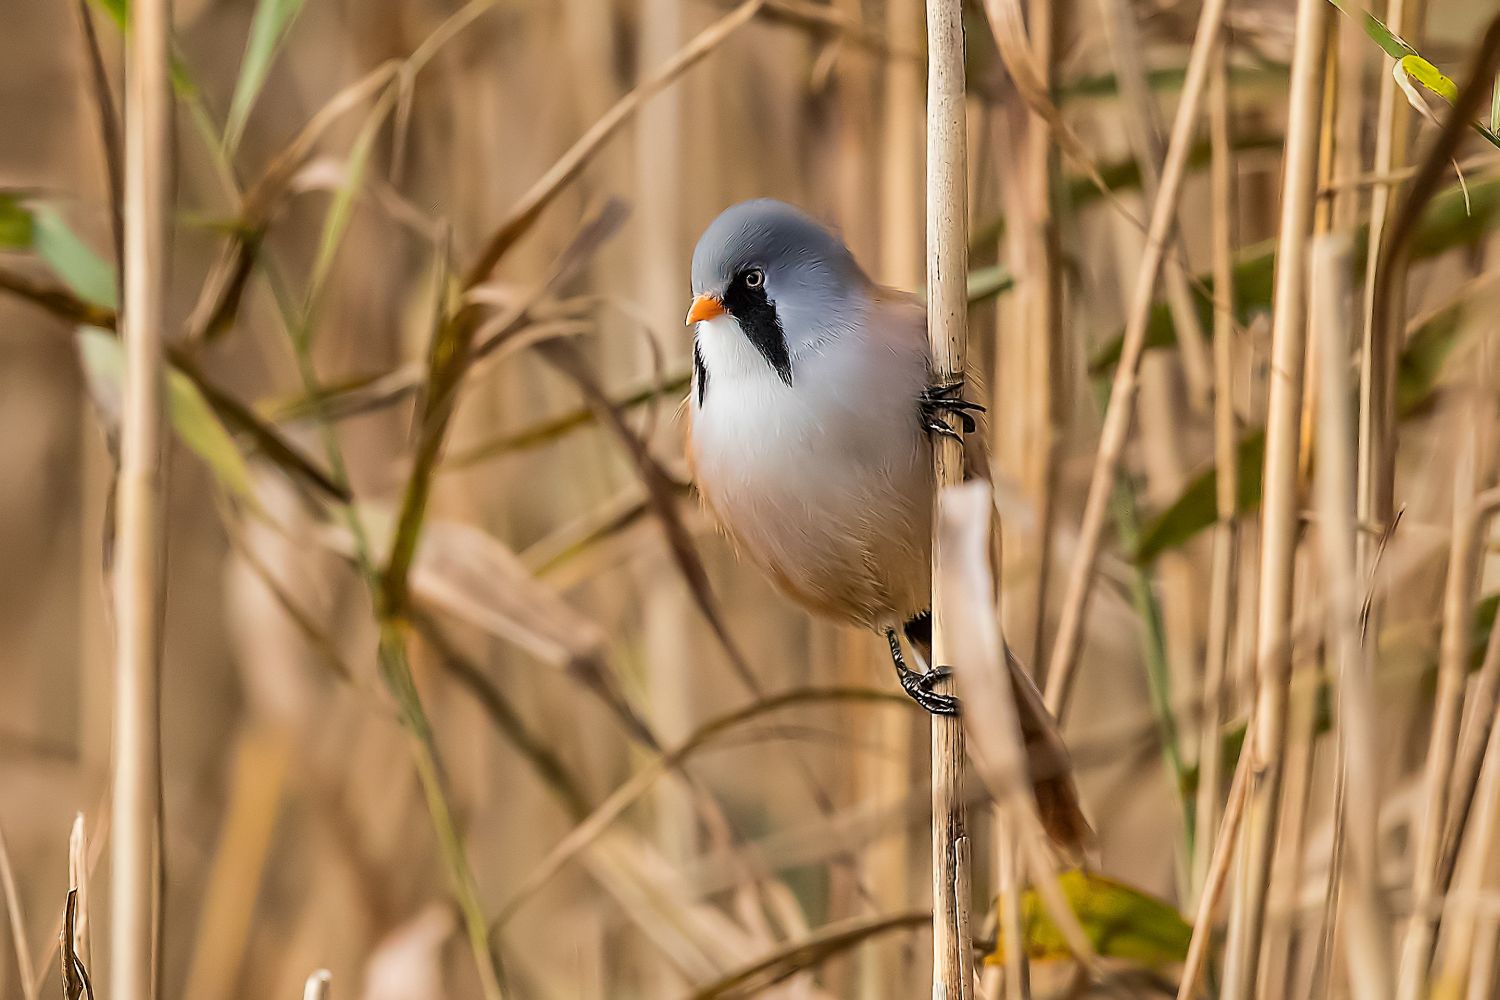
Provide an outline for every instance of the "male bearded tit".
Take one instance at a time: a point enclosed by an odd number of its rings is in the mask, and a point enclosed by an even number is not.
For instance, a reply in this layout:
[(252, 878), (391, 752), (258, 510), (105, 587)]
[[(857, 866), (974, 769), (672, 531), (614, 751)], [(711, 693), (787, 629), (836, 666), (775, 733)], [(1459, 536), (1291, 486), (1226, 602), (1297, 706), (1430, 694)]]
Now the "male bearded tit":
[(982, 409), (957, 397), (956, 388), (931, 386), (924, 306), (912, 296), (878, 285), (868, 278), (841, 240), (803, 213), (785, 203), (764, 199), (735, 204), (712, 222), (698, 242), (692, 261), (693, 301), (686, 321), (696, 325), (690, 411), (689, 457), (700, 495), (741, 554), (762, 569), (786, 594), (813, 612), (876, 630), (886, 635), (902, 686), (921, 706), (936, 714), (956, 714), (956, 699), (932, 690), (942, 671), (908, 669), (897, 632), (903, 631), (926, 665), (930, 655), (930, 529), (935, 488), (929, 433), (953, 433), (935, 412), (944, 407), (959, 413), (967, 430), (975, 426), (969, 411)]
[[(883, 632), (904, 691), (932, 714), (957, 714), (958, 700), (932, 688), (948, 671), (931, 663), (930, 538), (936, 488), (930, 434), (957, 434), (941, 416), (952, 413), (965, 432), (974, 431), (978, 405), (961, 399), (961, 384), (933, 384), (923, 304), (916, 297), (872, 282), (839, 238), (796, 207), (764, 198), (726, 208), (704, 231), (692, 256), (689, 325), (696, 326), (690, 391), (688, 455), (698, 492), (735, 547), (792, 599), (817, 614)], [(1077, 847), (1092, 836), (1077, 804), (1061, 739), (1032, 680), (1007, 649), (1007, 662), (1044, 822), (1059, 842)], [(925, 669), (910, 669), (899, 636), (904, 634)]]

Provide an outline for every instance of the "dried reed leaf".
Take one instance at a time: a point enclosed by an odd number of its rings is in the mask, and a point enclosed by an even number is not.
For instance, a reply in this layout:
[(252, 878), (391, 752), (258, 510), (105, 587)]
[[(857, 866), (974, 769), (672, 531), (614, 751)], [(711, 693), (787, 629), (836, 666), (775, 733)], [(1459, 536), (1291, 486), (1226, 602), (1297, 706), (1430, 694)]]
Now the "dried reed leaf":
[(784, 945), (768, 956), (759, 959), (707, 985), (699, 987), (691, 995), (692, 1000), (746, 1000), (795, 975), (815, 968), (824, 961), (879, 935), (923, 926), (932, 918), (929, 910), (915, 910), (902, 913), (872, 917), (860, 917), (821, 928), (806, 938)]
[[(410, 579), (414, 594), (424, 602), (494, 636), (519, 645), (541, 660), (559, 667), (599, 655), (607, 640), (599, 627), (530, 575), (513, 551), (482, 529), (453, 521), (439, 520), (427, 524), (416, 552)], [(371, 539), (389, 538), (393, 515), (389, 510), (364, 503), (358, 513)], [(347, 528), (341, 525), (328, 525), (323, 536), (335, 550), (350, 556), (354, 545)]]
[(641, 768), (556, 844), (542, 861), (533, 866), (527, 878), (513, 893), (496, 918), (495, 925), (501, 928), (568, 862), (590, 846), (628, 809), (642, 798), (660, 776), (683, 765), (698, 751), (712, 745), (723, 735), (743, 725), (787, 708), (831, 702), (903, 704), (903, 697), (886, 692), (859, 688), (801, 689), (761, 698), (749, 706), (711, 720), (695, 729), (674, 749)]
[[(1093, 835), (1079, 804), (1068, 753), (1056, 724), (1030, 677), (1004, 644), (994, 613), (994, 584), (988, 548), (993, 504), (989, 483), (979, 480), (943, 490), (940, 503), (934, 601), (949, 616), (952, 637), (949, 654), (965, 706), (962, 717), (969, 731), (972, 756), (987, 787), (1004, 810), (1025, 809), (1064, 852), (1079, 858), (1091, 845)], [(1023, 786), (1033, 794), (1017, 794)]]
[(736, 673), (752, 693), (760, 694), (760, 685), (742, 652), (731, 636), (710, 584), (696, 547), (677, 510), (677, 495), (671, 479), (640, 437), (625, 422), (575, 344), (561, 341), (551, 341), (538, 346), (539, 353), (578, 386), (599, 420), (613, 433), (629, 454), (647, 492), (648, 503), (662, 525), (673, 559), (688, 585), (695, 602), (719, 641)]

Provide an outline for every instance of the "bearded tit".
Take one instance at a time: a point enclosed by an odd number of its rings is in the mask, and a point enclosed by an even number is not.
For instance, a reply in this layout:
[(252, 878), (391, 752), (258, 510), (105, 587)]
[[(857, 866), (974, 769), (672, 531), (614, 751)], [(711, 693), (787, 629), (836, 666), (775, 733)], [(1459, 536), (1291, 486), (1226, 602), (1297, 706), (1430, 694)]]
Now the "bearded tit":
[[(802, 212), (776, 200), (753, 200), (730, 207), (712, 222), (698, 242), (692, 261), (693, 301), (686, 321), (695, 327), (688, 455), (701, 497), (743, 557), (754, 563), (795, 601), (814, 612), (884, 633), (904, 691), (933, 714), (956, 714), (957, 700), (932, 688), (946, 670), (930, 666), (930, 537), (935, 488), (929, 433), (955, 434), (938, 416), (943, 409), (957, 414), (966, 432), (975, 429), (971, 412), (983, 409), (959, 397), (960, 385), (932, 385), (924, 307), (914, 296), (873, 283), (840, 239)], [(907, 666), (897, 630), (904, 634), (925, 668), (922, 673)]]

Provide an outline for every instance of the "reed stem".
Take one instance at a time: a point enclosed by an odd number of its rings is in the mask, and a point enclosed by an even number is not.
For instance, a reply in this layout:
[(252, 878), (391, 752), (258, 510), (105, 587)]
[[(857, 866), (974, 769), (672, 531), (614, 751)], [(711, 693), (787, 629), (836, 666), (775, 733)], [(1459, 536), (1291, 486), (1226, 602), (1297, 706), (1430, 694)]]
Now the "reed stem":
[[(927, 0), (928, 58), (927, 179), (927, 245), (928, 331), (934, 379), (940, 384), (963, 379), (967, 341), (967, 171), (963, 20), (960, 0)], [(931, 728), (933, 952), (933, 1000), (968, 1000), (972, 996), (973, 976), (969, 924), (970, 888), (970, 846), (961, 784), (965, 757), (963, 729), (958, 717), (933, 715)], [(938, 490), (963, 482), (963, 447), (957, 437), (937, 436), (934, 440), (934, 466)], [(934, 606), (934, 664), (946, 663), (948, 646), (943, 607)], [(936, 509), (934, 505), (934, 555), (936, 560)]]

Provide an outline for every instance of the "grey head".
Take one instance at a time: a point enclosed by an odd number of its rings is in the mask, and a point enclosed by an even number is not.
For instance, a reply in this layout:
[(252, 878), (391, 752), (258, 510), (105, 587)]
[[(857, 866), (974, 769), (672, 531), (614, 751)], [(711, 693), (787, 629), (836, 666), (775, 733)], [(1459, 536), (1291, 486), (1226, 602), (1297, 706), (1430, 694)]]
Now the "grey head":
[[(695, 248), (692, 263), (692, 289), (695, 299), (688, 318), (690, 324), (728, 314), (743, 335), (788, 386), (792, 386), (797, 355), (829, 340), (858, 320), (869, 297), (871, 283), (840, 238), (799, 209), (774, 199), (755, 199), (726, 208), (706, 229)], [(700, 356), (695, 356), (702, 391), (706, 377)]]

